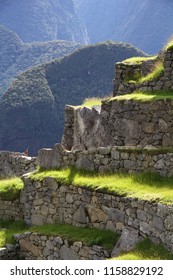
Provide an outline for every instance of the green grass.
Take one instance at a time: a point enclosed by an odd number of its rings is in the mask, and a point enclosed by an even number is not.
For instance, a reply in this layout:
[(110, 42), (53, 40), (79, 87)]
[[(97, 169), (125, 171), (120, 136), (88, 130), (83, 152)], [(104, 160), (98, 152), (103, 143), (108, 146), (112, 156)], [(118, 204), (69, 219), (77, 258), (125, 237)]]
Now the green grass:
[(38, 233), (49, 236), (58, 236), (71, 242), (80, 241), (84, 244), (89, 246), (96, 245), (102, 246), (106, 249), (113, 249), (113, 247), (116, 243), (119, 237), (117, 233), (109, 231), (96, 229), (97, 228), (89, 228), (85, 227), (83, 228), (65, 224), (46, 224), (42, 226), (32, 227), (26, 227), (22, 221), (14, 222), (16, 221), (0, 221), (0, 247), (4, 247), (6, 243), (14, 243), (13, 235), (16, 233), (33, 232)]
[(72, 106), (75, 108), (81, 108), (85, 107), (92, 108), (94, 106), (101, 106), (102, 102), (103, 101), (108, 99), (109, 98), (111, 97), (109, 96), (105, 96), (107, 97), (93, 97), (84, 99), (83, 103), (81, 105), (77, 106)]
[(26, 231), (26, 227), (23, 221), (1, 221), (0, 219), (0, 247), (4, 247), (6, 243), (10, 243), (12, 244), (14, 243), (14, 239), (13, 235), (16, 233), (21, 233)]
[(63, 224), (53, 224), (51, 225), (45, 225), (37, 227), (30, 227), (29, 231), (38, 233), (50, 236), (58, 236), (69, 241), (70, 242), (80, 241), (86, 245), (90, 246), (95, 245), (103, 246), (104, 248), (109, 249), (113, 249), (113, 248), (117, 241), (119, 237), (117, 233), (106, 230), (102, 230), (94, 228), (82, 227), (76, 227), (71, 225)]
[(163, 91), (156, 91), (148, 92), (140, 91), (136, 91), (131, 94), (128, 94), (114, 97), (108, 100), (109, 103), (109, 101), (120, 100), (134, 100), (142, 102), (148, 102), (152, 101), (161, 100), (173, 99), (173, 90), (165, 90)]
[(12, 201), (18, 198), (21, 190), (24, 186), (23, 182), (20, 178), (16, 177), (15, 178), (0, 180), (0, 198), (3, 200)]
[(153, 71), (144, 77), (143, 77), (137, 82), (140, 83), (146, 82), (158, 79), (164, 72), (164, 69), (163, 62), (159, 61), (160, 62), (157, 62)]
[(145, 61), (150, 60), (155, 60), (156, 58), (156, 56), (152, 56), (150, 57), (135, 57), (129, 58), (125, 60), (122, 61), (122, 63), (133, 64), (140, 64)]
[(164, 48), (165, 50), (169, 51), (173, 50), (173, 37), (171, 37), (168, 41), (168, 42)]
[(157, 245), (152, 243), (149, 239), (145, 239), (145, 240), (139, 243), (133, 251), (121, 254), (121, 255), (115, 258), (112, 259), (117, 260), (173, 260), (173, 253), (171, 253), (164, 248), (163, 245), (157, 244)]
[(124, 83), (133, 83), (140, 84), (146, 82), (152, 81), (157, 79), (164, 73), (164, 69), (163, 62), (160, 61), (156, 63), (154, 68), (148, 75), (144, 76), (143, 76), (139, 73), (134, 73), (133, 75), (127, 76), (126, 77), (124, 80)]
[(97, 105), (98, 107), (98, 105), (101, 106), (101, 101), (102, 103), (103, 98), (99, 98), (98, 96), (98, 98), (94, 97), (92, 98), (86, 98), (81, 106), (82, 107), (89, 107), (90, 108)]
[(67, 168), (69, 169), (57, 170), (53, 170), (41, 171), (37, 173), (31, 175), (32, 180), (38, 180), (40, 181), (49, 176), (55, 178), (60, 184), (64, 184), (68, 185), (72, 184), (75, 186), (87, 187), (88, 188), (106, 193), (110, 193), (122, 196), (135, 198), (142, 199), (150, 201), (156, 201), (162, 203), (168, 204), (173, 203), (173, 176), (168, 178), (164, 178), (156, 174), (145, 173), (139, 174), (127, 174), (123, 173), (111, 174), (101, 174), (94, 172), (90, 172), (77, 170), (73, 168)]

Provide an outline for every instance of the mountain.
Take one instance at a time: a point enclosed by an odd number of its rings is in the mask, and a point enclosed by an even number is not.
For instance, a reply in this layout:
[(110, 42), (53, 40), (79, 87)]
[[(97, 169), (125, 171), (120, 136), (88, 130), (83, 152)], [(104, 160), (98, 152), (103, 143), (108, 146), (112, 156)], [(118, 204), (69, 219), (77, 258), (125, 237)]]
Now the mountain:
[(51, 62), (32, 68), (21, 74), (17, 78), (3, 95), (0, 101), (0, 149), (16, 151), (24, 151), (28, 146), (30, 154), (37, 155), (37, 150), (43, 147), (50, 147), (55, 143), (60, 141), (63, 131), (63, 124), (64, 118), (63, 114), (65, 104), (80, 105), (85, 97), (100, 96), (104, 96), (112, 91), (112, 81), (114, 77), (114, 63), (133, 56), (144, 56), (145, 54), (129, 44), (116, 43), (110, 42), (102, 43), (82, 48), (61, 59), (57, 59)]
[(28, 42), (41, 41), (41, 42), (53, 40), (64, 40), (86, 44), (88, 43), (88, 39), (86, 31), (85, 26), (81, 20), (73, 0), (14, 0), (0, 0), (0, 24), (5, 26), (17, 33), (23, 42)]
[(26, 43), (24, 44), (21, 40), (18, 35), (0, 24), (0, 61), (1, 59), (0, 68), (0, 96), (8, 87), (17, 75), (28, 68), (33, 67), (31, 66), (37, 65), (56, 58), (62, 57), (72, 52), (77, 49), (81, 46), (80, 44), (61, 40), (55, 41), (44, 42)]
[(156, 0), (158, 1), (150, 0), (108, 0), (75, 0), (76, 4), (85, 23), (91, 43), (94, 43), (99, 41), (110, 40), (126, 42), (131, 43), (146, 52), (152, 54), (157, 53), (165, 44), (167, 40), (173, 33), (173, 19), (172, 15), (173, 7), (173, 1), (169, 0)]

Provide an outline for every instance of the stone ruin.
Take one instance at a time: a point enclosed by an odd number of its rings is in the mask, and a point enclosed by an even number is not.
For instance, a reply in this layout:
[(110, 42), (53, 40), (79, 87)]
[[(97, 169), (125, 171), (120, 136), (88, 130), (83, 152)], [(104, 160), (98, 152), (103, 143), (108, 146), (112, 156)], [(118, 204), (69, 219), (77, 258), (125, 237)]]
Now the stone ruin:
[[(173, 154), (172, 150), (173, 142), (173, 100), (168, 99), (141, 102), (134, 100), (117, 100), (113, 98), (103, 101), (101, 106), (95, 106), (91, 108), (78, 108), (67, 105), (65, 109), (65, 116), (64, 133), (61, 144), (57, 144), (51, 149), (41, 149), (38, 153), (37, 163), (44, 169), (57, 168), (63, 168), (69, 166), (102, 172), (111, 171), (116, 172), (120, 171), (130, 173), (147, 171), (157, 173), (163, 176), (173, 176)], [(149, 237), (152, 241), (164, 244), (169, 250), (173, 251), (173, 205), (168, 205), (131, 198), (119, 197), (115, 195), (106, 194), (79, 187), (59, 185), (54, 178), (46, 178), (41, 182), (35, 182), (25, 175), (23, 178), (25, 185), (24, 189), (21, 193), (20, 199), (10, 206), (14, 211), (8, 212), (9, 203), (0, 201), (0, 217), (4, 215), (7, 206), (6, 217), (16, 218), (19, 213), (15, 212), (16, 208), (21, 209), (20, 214), (26, 223), (32, 225), (41, 225), (47, 223), (63, 222), (78, 226), (86, 226), (122, 232), (122, 237), (112, 252), (103, 252), (101, 248), (96, 248), (97, 253), (100, 249), (100, 255), (93, 252), (94, 258), (104, 258), (111, 255), (117, 255), (121, 251), (132, 249), (138, 240), (143, 237)], [(114, 96), (121, 95), (139, 90), (150, 92), (157, 90), (168, 90), (173, 89), (173, 51), (167, 50), (158, 58), (149, 60), (140, 64), (128, 64), (124, 61), (115, 65), (116, 74), (114, 82)], [(78, 243), (70, 246), (64, 240), (50, 239), (30, 233), (15, 237), (27, 259), (38, 258), (49, 259), (68, 258), (91, 258), (86, 252), (81, 255), (82, 245)], [(158, 59), (163, 59), (164, 72), (156, 79), (142, 83), (131, 83), (124, 80), (127, 75), (137, 73), (146, 75)], [(59, 241), (58, 254), (52, 246)], [(36, 244), (39, 244), (39, 251)], [(41, 240), (46, 240), (42, 244)]]

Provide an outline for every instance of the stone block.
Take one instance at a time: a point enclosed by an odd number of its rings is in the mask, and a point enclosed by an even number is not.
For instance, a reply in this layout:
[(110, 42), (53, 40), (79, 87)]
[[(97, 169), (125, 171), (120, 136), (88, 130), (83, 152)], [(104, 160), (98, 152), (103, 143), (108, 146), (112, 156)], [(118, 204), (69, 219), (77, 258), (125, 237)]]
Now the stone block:
[(37, 226), (45, 224), (44, 223), (44, 217), (42, 216), (37, 214), (33, 214), (32, 216), (31, 214), (31, 225), (37, 225)]
[(53, 151), (52, 149), (40, 149), (38, 152), (38, 163), (40, 166), (40, 167), (48, 169), (52, 167), (52, 163)]
[(138, 242), (142, 240), (140, 236), (138, 231), (131, 228), (125, 228), (122, 230), (122, 234), (111, 253), (111, 257), (114, 257), (119, 255), (124, 252), (127, 252), (133, 250)]
[(65, 246), (62, 246), (59, 251), (60, 260), (79, 260), (79, 256), (69, 248)]

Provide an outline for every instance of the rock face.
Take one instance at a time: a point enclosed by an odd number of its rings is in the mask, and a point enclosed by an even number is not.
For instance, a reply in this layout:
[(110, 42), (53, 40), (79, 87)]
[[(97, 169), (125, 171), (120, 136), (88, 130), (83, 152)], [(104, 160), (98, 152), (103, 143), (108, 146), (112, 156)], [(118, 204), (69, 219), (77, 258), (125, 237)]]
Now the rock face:
[(139, 241), (143, 241), (142, 240), (139, 236), (139, 232), (137, 230), (130, 228), (127, 227), (122, 230), (122, 233), (120, 238), (116, 244), (112, 252), (111, 251), (111, 256), (114, 257), (115, 257), (121, 254), (122, 253), (127, 252), (133, 250)]
[(99, 0), (76, 0), (81, 16), (84, 20), (91, 42), (95, 42), (107, 40), (113, 40), (131, 43), (148, 53), (156, 53), (164, 46), (168, 39), (172, 34), (172, 16), (173, 2), (168, 0), (165, 1), (161, 0), (156, 1), (152, 0), (143, 0), (142, 2), (137, 0)]
[(71, 55), (62, 59), (51, 62), (41, 66), (30, 69), (19, 76), (3, 96), (0, 102), (0, 150), (24, 151), (28, 147), (32, 155), (36, 155), (38, 149), (45, 147), (51, 147), (55, 142), (60, 142), (63, 131), (63, 126), (64, 118), (63, 114), (65, 104), (69, 103), (73, 105), (81, 104), (85, 98), (99, 95), (102, 96), (107, 94), (112, 88), (112, 81), (114, 74), (114, 61), (121, 60), (133, 55), (138, 56), (144, 54), (130, 45), (111, 43), (104, 43), (93, 46), (82, 48)]
[(88, 44), (88, 39), (85, 27), (80, 18), (77, 11), (75, 6), (72, 0), (61, 1), (61, 0), (21, 0), (14, 1), (12, 0), (8, 0), (0, 2), (0, 24), (4, 25), (12, 30), (17, 33), (24, 42), (44, 41), (57, 40), (68, 40), (74, 42), (79, 42), (84, 44)]

